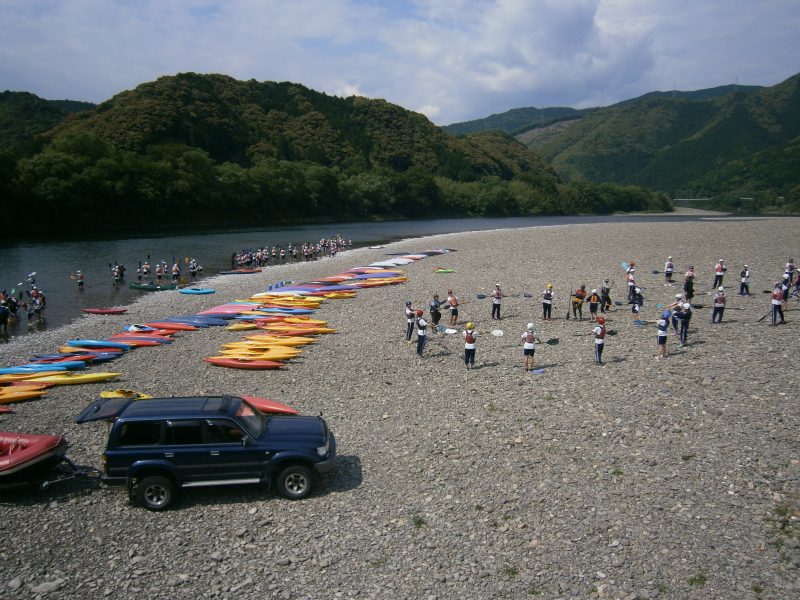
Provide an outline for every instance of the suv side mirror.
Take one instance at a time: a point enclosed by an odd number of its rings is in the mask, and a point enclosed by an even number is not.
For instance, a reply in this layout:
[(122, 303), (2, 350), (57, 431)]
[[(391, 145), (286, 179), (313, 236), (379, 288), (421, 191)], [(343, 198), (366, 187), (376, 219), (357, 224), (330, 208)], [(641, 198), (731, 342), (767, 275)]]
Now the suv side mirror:
[(246, 434), (242, 434), (242, 446), (249, 446), (251, 443), (250, 437)]

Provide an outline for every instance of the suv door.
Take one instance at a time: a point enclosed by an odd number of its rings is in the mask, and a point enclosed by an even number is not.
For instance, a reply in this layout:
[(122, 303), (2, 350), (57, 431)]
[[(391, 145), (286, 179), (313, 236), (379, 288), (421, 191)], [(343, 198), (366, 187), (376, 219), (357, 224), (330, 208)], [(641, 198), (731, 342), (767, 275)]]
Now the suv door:
[(208, 467), (210, 478), (217, 480), (261, 479), (266, 471), (266, 465), (270, 458), (269, 453), (255, 443), (234, 420), (221, 418), (206, 419), (206, 439), (210, 450)]
[(163, 459), (174, 464), (184, 483), (208, 479), (208, 449), (204, 443), (203, 424), (200, 419), (177, 419), (166, 421), (166, 427), (164, 443), (161, 449)]

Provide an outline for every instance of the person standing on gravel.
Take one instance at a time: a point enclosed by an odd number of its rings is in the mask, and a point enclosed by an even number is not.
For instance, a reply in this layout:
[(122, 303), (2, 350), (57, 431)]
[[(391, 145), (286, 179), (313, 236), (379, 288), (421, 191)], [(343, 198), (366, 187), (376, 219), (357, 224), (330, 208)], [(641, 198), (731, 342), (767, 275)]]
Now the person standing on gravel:
[(590, 314), (590, 322), (595, 322), (597, 318), (597, 314), (600, 303), (600, 297), (597, 292), (597, 289), (592, 289), (587, 301), (588, 301)]
[[(771, 321), (771, 325), (774, 326), (785, 323), (782, 305), (784, 301), (784, 292), (781, 282), (776, 282), (774, 285), (773, 291), (771, 295), (772, 316)], [(780, 316), (780, 322), (776, 321)]]
[(751, 275), (748, 265), (744, 263), (740, 276), (741, 280), (740, 285), (740, 290), (739, 295), (744, 296), (750, 296), (749, 284)]
[(688, 345), (688, 333), (689, 325), (692, 315), (691, 303), (686, 302), (681, 305), (681, 310), (675, 313), (675, 316), (680, 320), (680, 342), (677, 347), (683, 347)]
[(426, 330), (428, 323), (424, 318), (422, 309), (418, 309), (415, 314), (416, 314), (417, 336), (418, 334), (416, 354), (420, 357), (422, 357), (426, 342)]
[(492, 297), (492, 310), (491, 315), (492, 319), (500, 320), (501, 299), (504, 297), (498, 282), (495, 287), (491, 295)]
[(673, 278), (674, 269), (674, 265), (672, 256), (668, 256), (664, 269), (665, 281), (665, 285), (670, 286), (674, 283)]
[(609, 278), (605, 278), (600, 288), (600, 293), (601, 301), (600, 308), (602, 314), (611, 309), (612, 302), (610, 297), (611, 283), (609, 282)]
[(694, 280), (695, 276), (694, 267), (690, 265), (686, 273), (683, 286), (684, 292), (684, 296), (687, 301), (691, 301), (694, 295)]
[(573, 315), (574, 318), (582, 321), (582, 306), (586, 297), (585, 285), (581, 285), (579, 289), (574, 292), (571, 298), (571, 303)]
[(724, 265), (724, 259), (719, 259), (715, 267), (715, 275), (714, 282), (712, 288), (716, 289), (721, 286), (722, 286), (723, 282), (724, 275), (727, 269)]
[(406, 332), (406, 341), (411, 342), (414, 329), (415, 319), (415, 311), (411, 307), (411, 301), (406, 301), (405, 304)]
[(430, 313), (431, 317), (432, 333), (436, 333), (438, 330), (438, 326), (442, 315), (440, 310), (441, 302), (438, 294), (434, 294), (433, 298), (430, 304)]
[(473, 322), (467, 322), (463, 332), (464, 342), (464, 361), (467, 369), (473, 369), (474, 365), (476, 350), (476, 341), (478, 334), (475, 330)]
[(536, 343), (540, 341), (538, 334), (534, 329), (534, 323), (528, 323), (526, 331), (522, 333), (521, 339), (523, 343), (524, 367), (525, 371), (532, 371), (534, 366)]
[(458, 312), (459, 299), (454, 294), (452, 289), (448, 289), (448, 295), (446, 300), (450, 314), (450, 325), (454, 327), (457, 323), (458, 317)]
[(594, 348), (595, 362), (600, 365), (602, 365), (602, 355), (604, 348), (604, 342), (606, 334), (605, 321), (605, 317), (601, 316), (597, 319), (597, 324), (592, 332), (594, 336)]
[(713, 310), (711, 322), (713, 325), (716, 321), (717, 317), (719, 317), (719, 323), (723, 322), (722, 321), (725, 308), (725, 304), (726, 300), (723, 286), (719, 286), (713, 300)]
[(666, 343), (669, 324), (669, 320), (671, 315), (671, 310), (665, 310), (656, 322), (657, 328), (657, 353), (656, 358), (660, 359), (668, 357)]
[(635, 277), (635, 270), (632, 266), (628, 268), (627, 276), (628, 298), (628, 302), (630, 303), (632, 299), (636, 286)]
[(551, 320), (552, 308), (553, 300), (554, 296), (553, 287), (552, 283), (548, 283), (545, 290), (542, 295), (543, 320)]

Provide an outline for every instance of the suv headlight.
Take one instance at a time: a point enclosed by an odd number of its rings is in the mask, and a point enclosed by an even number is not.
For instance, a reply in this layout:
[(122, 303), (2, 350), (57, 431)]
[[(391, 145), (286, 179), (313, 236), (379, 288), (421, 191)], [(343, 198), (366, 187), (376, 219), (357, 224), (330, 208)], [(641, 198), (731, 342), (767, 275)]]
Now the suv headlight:
[(329, 451), (329, 443), (326, 439), (326, 442), (324, 446), (318, 447), (316, 449), (317, 454), (321, 457), (323, 457), (327, 455)]

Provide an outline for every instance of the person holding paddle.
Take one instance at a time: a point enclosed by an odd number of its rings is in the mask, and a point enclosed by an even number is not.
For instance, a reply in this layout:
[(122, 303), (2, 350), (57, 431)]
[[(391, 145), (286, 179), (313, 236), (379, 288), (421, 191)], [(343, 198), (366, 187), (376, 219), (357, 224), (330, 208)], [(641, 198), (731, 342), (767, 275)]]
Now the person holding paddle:
[(582, 321), (582, 305), (586, 297), (585, 285), (581, 285), (581, 287), (573, 293), (571, 298), (571, 302), (573, 317)]
[(536, 343), (541, 341), (538, 336), (538, 334), (534, 329), (534, 323), (528, 323), (526, 331), (522, 334), (521, 339), (523, 343), (524, 367), (525, 371), (532, 371), (534, 366), (535, 353), (536, 349)]

